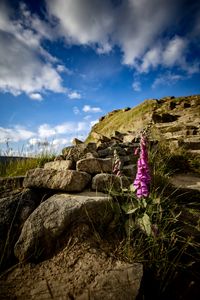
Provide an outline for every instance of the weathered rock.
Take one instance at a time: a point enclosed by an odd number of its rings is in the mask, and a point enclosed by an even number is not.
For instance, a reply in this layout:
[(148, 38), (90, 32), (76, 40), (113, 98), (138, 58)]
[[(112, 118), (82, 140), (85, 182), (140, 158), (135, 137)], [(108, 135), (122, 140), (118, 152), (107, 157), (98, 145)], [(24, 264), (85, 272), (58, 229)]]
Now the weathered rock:
[(72, 161), (70, 160), (57, 160), (59, 161), (55, 161), (46, 163), (45, 162), (44, 169), (48, 169), (63, 170), (69, 170), (74, 168), (74, 165)]
[(132, 265), (130, 264), (120, 264), (108, 272), (95, 278), (95, 282), (90, 285), (87, 289), (81, 296), (77, 297), (77, 300), (83, 300), (87, 299), (96, 300), (104, 299), (105, 300), (122, 300), (120, 299), (132, 300), (136, 299), (138, 294), (143, 274), (143, 268), (142, 264), (136, 263)]
[(127, 155), (126, 154), (126, 153), (125, 149), (118, 144), (114, 145), (113, 145), (105, 149), (99, 150), (98, 149), (98, 153), (99, 157), (103, 158), (104, 157), (109, 157), (113, 156), (115, 150), (116, 150), (118, 155), (123, 156)]
[(123, 137), (123, 143), (128, 143), (126, 142), (130, 143), (134, 142), (136, 137), (136, 134), (135, 133), (131, 133), (126, 135)]
[(80, 140), (76, 138), (74, 138), (72, 142), (72, 145), (77, 146), (75, 145), (83, 144), (83, 141)]
[(41, 252), (43, 257), (50, 254), (55, 245), (55, 243), (62, 234), (70, 230), (70, 226), (77, 223), (77, 219), (80, 223), (93, 224), (94, 227), (96, 223), (104, 226), (110, 222), (113, 218), (112, 198), (109, 196), (101, 193), (87, 192), (76, 195), (68, 194), (58, 194), (51, 197), (44, 202), (40, 204), (38, 208), (34, 211), (26, 221), (24, 225), (20, 236), (15, 246), (14, 252), (17, 258), (22, 261), (28, 258), (37, 259), (37, 255)]
[(121, 110), (124, 112), (131, 110), (131, 108), (129, 107), (127, 107)]
[(174, 115), (167, 113), (157, 114), (159, 113), (153, 113), (152, 115), (152, 119), (154, 123), (164, 123), (173, 122), (177, 120), (179, 116), (178, 115)]
[(1, 260), (0, 269), (3, 269), (11, 265), (12, 261), (13, 252), (13, 248), (20, 234), (21, 227), (25, 221), (33, 211), (35, 209), (41, 198), (34, 191), (30, 190), (24, 190), (23, 192), (19, 192), (13, 195), (6, 197), (0, 199), (0, 254)]
[(87, 154), (86, 152), (85, 158), (95, 158), (99, 157), (97, 152), (91, 152), (93, 153), (89, 152)]
[(23, 187), (23, 184), (24, 176), (16, 176), (12, 177), (0, 178), (0, 192), (1, 192), (8, 189), (15, 189)]
[(111, 174), (107, 174), (103, 173), (102, 174), (98, 174), (93, 177), (92, 182), (92, 189), (101, 192), (111, 192), (109, 191), (120, 192), (122, 189), (130, 187), (131, 179), (124, 176), (119, 177)]
[(81, 159), (85, 157), (88, 152), (92, 153), (96, 153), (96, 143), (89, 143), (87, 144), (83, 143), (78, 145), (70, 147), (67, 147), (62, 150), (62, 153), (65, 158), (65, 159), (69, 159), (74, 161), (76, 162)]
[(200, 148), (200, 142), (199, 138), (189, 138), (187, 139), (182, 140), (184, 141), (180, 140), (179, 143), (179, 145), (185, 148), (186, 149), (195, 150), (199, 150)]
[(66, 160), (65, 159), (63, 155), (59, 155), (55, 157), (54, 161)]
[(92, 138), (96, 141), (109, 142), (110, 140), (110, 138), (106, 137), (106, 136), (101, 134), (94, 131), (92, 133)]
[(114, 133), (114, 137), (115, 137), (121, 140), (122, 141), (125, 134), (126, 133), (118, 132), (120, 131), (115, 131)]
[(179, 174), (173, 175), (170, 179), (171, 184), (177, 188), (181, 188), (197, 190), (200, 191), (200, 175), (189, 173), (185, 173), (187, 174)]
[(123, 166), (122, 171), (123, 175), (127, 176), (125, 177), (131, 177), (129, 178), (134, 179), (136, 177), (137, 167), (136, 165), (132, 164), (131, 165)]
[(49, 189), (65, 191), (70, 192), (79, 192), (83, 190), (91, 180), (91, 176), (88, 174), (84, 172), (80, 172), (73, 170), (60, 170), (46, 169), (36, 168), (38, 169), (33, 169), (28, 171), (24, 180), (24, 187), (35, 188), (45, 188)]
[(112, 171), (112, 159), (110, 158), (105, 159), (99, 158), (86, 158), (88, 159), (83, 159), (77, 162), (77, 170), (79, 171), (86, 172), (90, 174), (107, 173), (111, 173)]

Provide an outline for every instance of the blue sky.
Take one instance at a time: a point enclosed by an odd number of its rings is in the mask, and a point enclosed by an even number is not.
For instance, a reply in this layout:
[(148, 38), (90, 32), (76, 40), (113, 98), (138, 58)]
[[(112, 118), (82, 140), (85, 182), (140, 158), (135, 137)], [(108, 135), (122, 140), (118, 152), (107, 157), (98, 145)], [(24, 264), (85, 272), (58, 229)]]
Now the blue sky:
[(103, 115), (114, 109), (134, 106), (140, 103), (145, 99), (156, 98), (172, 95), (176, 96), (196, 94), (200, 94), (200, 62), (199, 58), (200, 48), (200, 6), (198, 1), (178, 0), (52, 0), (32, 1), (0, 0), (0, 99), (1, 103), (0, 134), (0, 143), (1, 155), (7, 151), (6, 142), (9, 142), (10, 154), (40, 152), (43, 144), (52, 151), (60, 151), (64, 146), (69, 145), (74, 136), (84, 140), (93, 125)]

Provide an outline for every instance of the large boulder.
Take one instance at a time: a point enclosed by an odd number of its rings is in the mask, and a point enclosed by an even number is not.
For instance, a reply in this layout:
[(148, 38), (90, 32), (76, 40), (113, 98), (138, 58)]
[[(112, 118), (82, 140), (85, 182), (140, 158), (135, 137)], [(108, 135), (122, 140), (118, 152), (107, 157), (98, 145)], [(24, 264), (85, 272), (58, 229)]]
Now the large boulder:
[(121, 189), (125, 189), (129, 188), (131, 181), (131, 179), (127, 177), (123, 176), (119, 177), (112, 174), (108, 174), (102, 173), (103, 174), (98, 174), (93, 177), (92, 182), (92, 189), (101, 192), (107, 192), (107, 193), (112, 191), (115, 192), (119, 192), (123, 190)]
[(35, 188), (45, 188), (49, 189), (65, 191), (70, 192), (79, 192), (83, 190), (87, 186), (91, 179), (90, 175), (84, 172), (81, 172), (73, 170), (62, 170), (46, 169), (36, 168), (38, 169), (33, 169), (28, 171), (24, 180), (24, 187)]
[(72, 161), (70, 160), (59, 160), (55, 161), (46, 163), (45, 162), (44, 169), (49, 169), (62, 170), (66, 170), (73, 169), (74, 165)]
[(22, 226), (26, 220), (36, 207), (39, 202), (41, 198), (39, 194), (38, 196), (35, 191), (27, 189), (22, 192), (17, 192), (0, 199), (0, 254), (1, 260), (0, 269), (4, 269), (12, 264), (13, 256), (13, 249), (14, 245), (19, 237)]
[(80, 223), (92, 224), (93, 229), (96, 224), (99, 226), (104, 226), (112, 221), (114, 213), (113, 214), (112, 198), (106, 194), (90, 192), (73, 195), (71, 194), (58, 194), (54, 195), (39, 205), (39, 206), (30, 216), (26, 221), (24, 225), (20, 236), (15, 246), (14, 252), (17, 258), (21, 261), (29, 258), (36, 259), (41, 254), (44, 258), (52, 253), (58, 239), (63, 233), (70, 232), (70, 226)]
[(80, 171), (86, 172), (90, 174), (107, 173), (111, 173), (112, 171), (112, 159), (110, 158), (105, 159), (97, 158), (86, 158), (88, 159), (83, 159), (78, 161), (77, 164), (77, 170)]
[(65, 158), (76, 162), (81, 159), (85, 157), (87, 153), (94, 153), (95, 156), (98, 156), (96, 150), (96, 143), (89, 143), (87, 144), (83, 143), (75, 146), (71, 146), (63, 148), (62, 150), (62, 154)]

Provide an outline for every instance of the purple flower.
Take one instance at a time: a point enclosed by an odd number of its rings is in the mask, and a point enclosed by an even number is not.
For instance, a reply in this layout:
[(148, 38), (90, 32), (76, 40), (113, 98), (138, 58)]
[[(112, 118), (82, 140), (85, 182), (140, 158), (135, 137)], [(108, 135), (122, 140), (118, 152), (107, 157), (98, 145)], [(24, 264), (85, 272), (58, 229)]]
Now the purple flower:
[(150, 180), (151, 180), (150, 176), (150, 172), (148, 162), (147, 143), (147, 138), (143, 135), (141, 136), (140, 145), (140, 156), (137, 163), (137, 171), (136, 178), (133, 183), (136, 190), (137, 197), (140, 198), (144, 197), (148, 197), (149, 193)]

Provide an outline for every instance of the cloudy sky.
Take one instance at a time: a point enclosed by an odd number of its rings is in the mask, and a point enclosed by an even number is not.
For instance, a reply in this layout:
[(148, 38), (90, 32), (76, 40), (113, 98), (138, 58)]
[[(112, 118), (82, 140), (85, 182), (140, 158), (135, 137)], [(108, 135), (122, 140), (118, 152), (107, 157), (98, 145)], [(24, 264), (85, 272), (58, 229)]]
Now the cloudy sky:
[(134, 106), (148, 98), (159, 98), (170, 95), (179, 96), (200, 93), (200, 62), (199, 58), (200, 50), (200, 6), (198, 1), (186, 0), (46, 0), (38, 1), (0, 0), (0, 99), (1, 103), (0, 134), (0, 155), (11, 147), (14, 151), (29, 152), (41, 149), (41, 145), (51, 144), (51, 149), (59, 149), (70, 143), (71, 139), (76, 136), (83, 140), (87, 135), (91, 127), (101, 116), (114, 109)]

